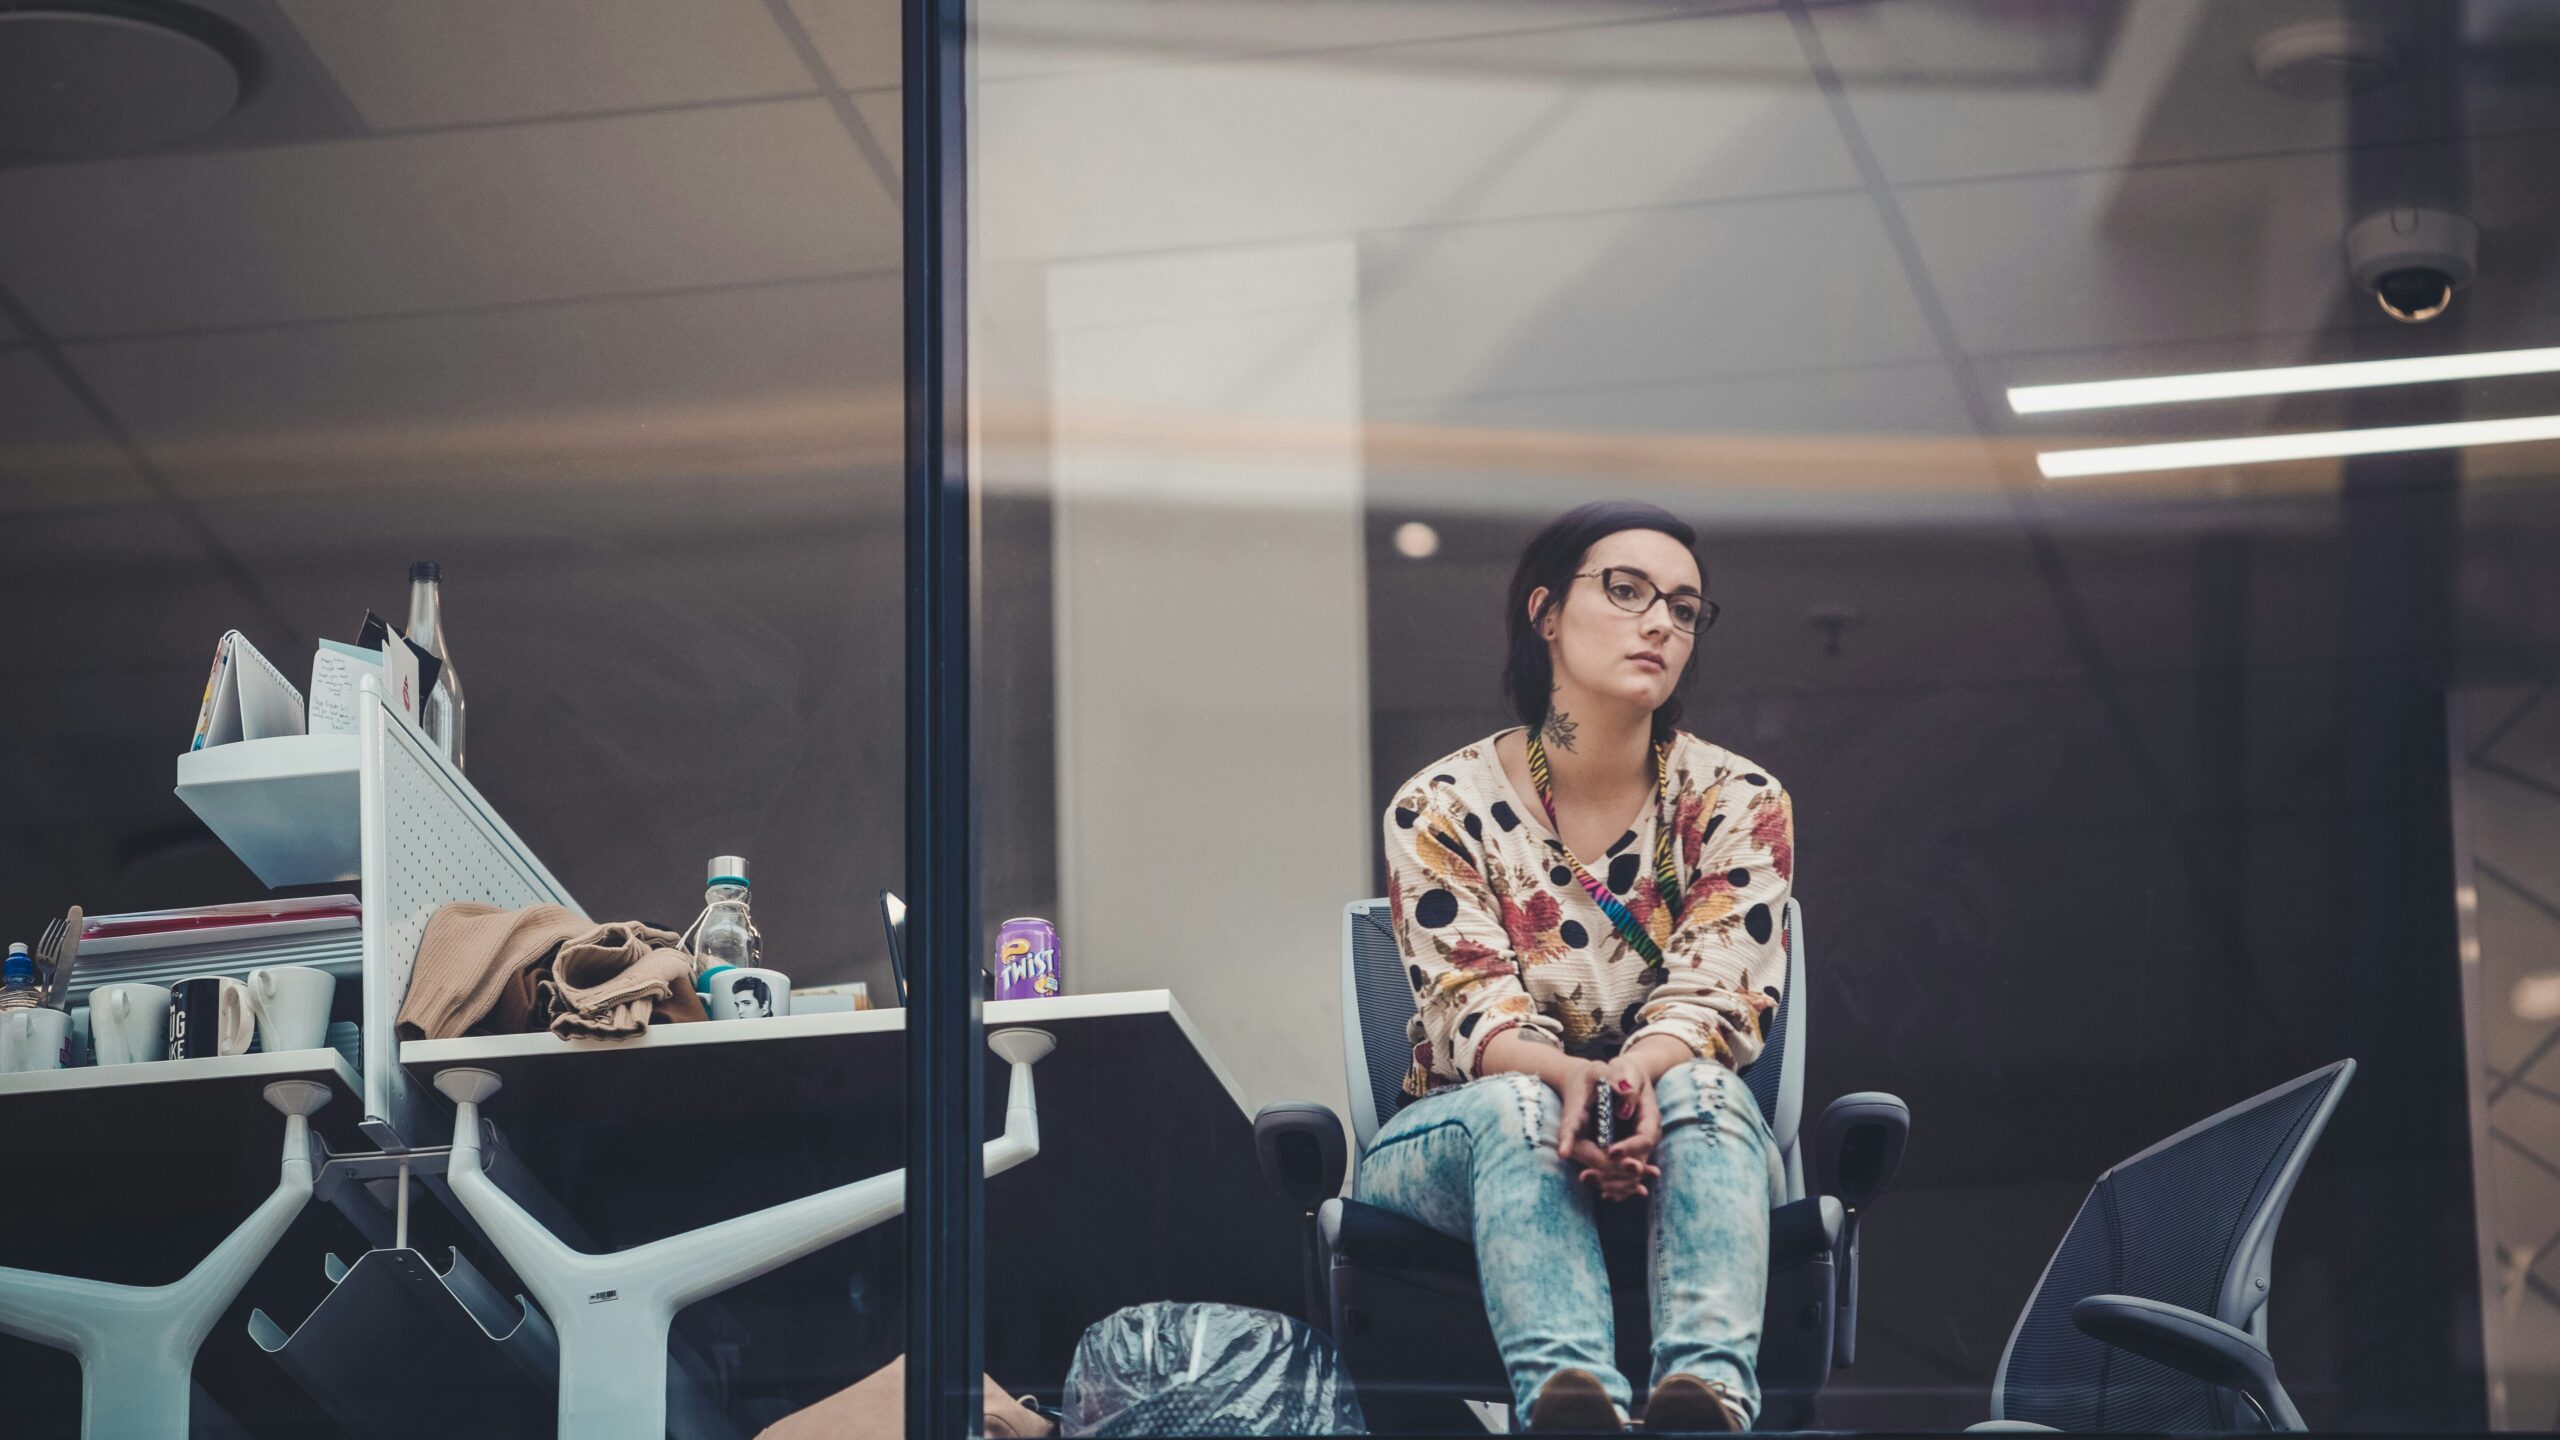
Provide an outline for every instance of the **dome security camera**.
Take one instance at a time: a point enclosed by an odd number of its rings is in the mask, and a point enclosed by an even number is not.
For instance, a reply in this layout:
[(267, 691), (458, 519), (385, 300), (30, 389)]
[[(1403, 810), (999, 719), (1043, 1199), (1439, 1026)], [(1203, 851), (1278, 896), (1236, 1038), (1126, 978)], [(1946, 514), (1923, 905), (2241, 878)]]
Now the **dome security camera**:
[(2476, 274), (2479, 231), (2475, 222), (2451, 212), (2421, 207), (2396, 207), (2364, 216), (2346, 232), (2346, 247), (2351, 277), (2358, 288), (2373, 295), (2385, 314), (2405, 323), (2421, 323), (2440, 316)]

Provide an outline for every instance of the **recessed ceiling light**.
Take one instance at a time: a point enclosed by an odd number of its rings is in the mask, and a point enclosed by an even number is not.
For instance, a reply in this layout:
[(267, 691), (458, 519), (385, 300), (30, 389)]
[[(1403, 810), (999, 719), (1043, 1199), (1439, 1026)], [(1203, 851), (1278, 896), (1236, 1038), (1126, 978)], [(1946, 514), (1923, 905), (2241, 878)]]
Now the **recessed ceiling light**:
[(1393, 543), (1398, 552), (1408, 558), (1419, 560), (1431, 557), (1440, 549), (1440, 538), (1437, 531), (1430, 525), (1419, 521), (1401, 524), (1394, 533)]
[(231, 113), (245, 94), (243, 70), (229, 50), (237, 43), (228, 23), (187, 5), (106, 5), (73, 1), (60, 4), (0, 5), (0, 153), (52, 156), (120, 155), (172, 143), (207, 131)]
[(2549, 970), (2525, 976), (2516, 983), (2511, 994), (2511, 1010), (2520, 1019), (2537, 1022), (2560, 1019), (2560, 970)]
[(2484, 446), (2560, 439), (2560, 414), (2534, 417), (2257, 436), (2043, 452), (2036, 456), (2038, 468), (2047, 480), (2146, 472)]
[(2034, 414), (2303, 393), (2560, 372), (2560, 346), (2416, 358), (2202, 373), (2008, 388), (2007, 395), (2014, 414)]
[(2264, 35), (2252, 49), (2252, 68), (2260, 82), (2283, 94), (2304, 101), (2332, 101), (2342, 99), (2391, 79), (2402, 67), (2402, 56), (2389, 34), (2373, 27), (2340, 20), (2314, 20), (2286, 26)]

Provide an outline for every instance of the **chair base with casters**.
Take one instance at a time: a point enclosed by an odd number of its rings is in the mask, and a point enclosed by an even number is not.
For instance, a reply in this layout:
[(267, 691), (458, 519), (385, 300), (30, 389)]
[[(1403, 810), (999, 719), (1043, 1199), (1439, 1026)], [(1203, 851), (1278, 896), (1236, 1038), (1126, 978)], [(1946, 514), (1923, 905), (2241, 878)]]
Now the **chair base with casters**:
[[(495, 1074), (459, 1066), (437, 1073), (434, 1086), (458, 1106), (448, 1181), (458, 1201), (526, 1285), (552, 1322), (558, 1347), (558, 1435), (564, 1440), (627, 1440), (666, 1434), (666, 1368), (670, 1325), (681, 1308), (902, 1214), (906, 1188), (905, 1171), (891, 1171), (788, 1203), (625, 1250), (598, 1255), (570, 1249), (521, 1208), (482, 1169), (479, 1107), (500, 1089)], [(1031, 1067), (1054, 1047), (1054, 1037), (1039, 1030), (1007, 1029), (988, 1035), (988, 1046), (1011, 1065), (1005, 1133), (985, 1145), (984, 1173), (991, 1177), (1037, 1155), (1040, 1143)]]
[(278, 1187), (214, 1251), (177, 1283), (153, 1287), (126, 1286), (16, 1269), (0, 1269), (0, 1332), (68, 1351), (82, 1364), (84, 1437), (181, 1436), (188, 1434), (193, 1363), (204, 1338), (311, 1197), (314, 1175), (308, 1118), (332, 1098), (328, 1087), (308, 1081), (281, 1081), (265, 1087), (265, 1100), (287, 1117)]
[(1975, 1430), (2173, 1431), (2302, 1430), (2304, 1422), (2278, 1379), (2266, 1342), (2271, 1253), (2282, 1214), (2306, 1161), (2356, 1068), (2351, 1058), (2316, 1070), (2224, 1110), (2112, 1167), (2099, 1177), (2032, 1293), (2003, 1354), (1993, 1387), (1994, 1419)]
[[(1266, 1107), (1256, 1118), (1257, 1143), (1267, 1180), (1308, 1217), (1308, 1321), (1328, 1330), (1360, 1392), (1364, 1411), (1379, 1430), (1458, 1431), (1479, 1429), (1467, 1403), (1510, 1405), (1512, 1394), (1484, 1308), (1473, 1245), (1394, 1213), (1339, 1196), (1352, 1161), (1340, 1118), (1321, 1104), (1290, 1102)], [(1814, 1399), (1834, 1368), (1854, 1361), (1859, 1221), (1896, 1172), (1908, 1139), (1909, 1109), (1895, 1096), (1872, 1092), (1842, 1097), (1826, 1110), (1815, 1132), (1811, 1187), (1799, 1135), (1807, 1033), (1801, 911), (1791, 900), (1784, 919), (1789, 975), (1760, 1059), (1744, 1076), (1771, 1127), (1787, 1199), (1771, 1215), (1771, 1266), (1757, 1374), (1763, 1393), (1762, 1426), (1800, 1428), (1812, 1423)], [(1395, 1088), (1409, 1055), (1404, 1029), (1414, 1003), (1382, 900), (1348, 907), (1344, 956), (1346, 1047), (1356, 1144), (1364, 1149), (1401, 1101)], [(1619, 1368), (1640, 1390), (1648, 1378), (1650, 1338), (1644, 1207), (1633, 1203), (1600, 1207), (1602, 1251), (1609, 1264)]]

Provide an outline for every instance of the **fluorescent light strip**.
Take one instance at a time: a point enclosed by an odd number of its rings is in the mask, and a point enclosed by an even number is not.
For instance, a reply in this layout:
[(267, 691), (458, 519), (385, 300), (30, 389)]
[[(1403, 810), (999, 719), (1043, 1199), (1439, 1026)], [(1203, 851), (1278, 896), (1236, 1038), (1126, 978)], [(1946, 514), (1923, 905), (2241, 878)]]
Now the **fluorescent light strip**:
[(2560, 415), (2108, 447), (2038, 453), (2037, 467), (2048, 480), (2220, 466), (2560, 440)]
[(2007, 396), (2014, 413), (2023, 415), (2353, 389), (2518, 375), (2560, 372), (2560, 347), (2391, 360), (2356, 362), (2008, 388)]

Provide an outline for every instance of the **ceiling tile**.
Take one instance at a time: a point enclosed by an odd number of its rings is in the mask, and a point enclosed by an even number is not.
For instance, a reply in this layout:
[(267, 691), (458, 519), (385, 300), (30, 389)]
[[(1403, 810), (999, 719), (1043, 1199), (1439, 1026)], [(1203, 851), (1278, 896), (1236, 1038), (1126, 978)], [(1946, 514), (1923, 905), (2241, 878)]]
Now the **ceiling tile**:
[[(485, 510), (484, 527), (503, 532), (525, 498), (559, 493), (595, 529), (718, 526), (798, 513), (807, 478), (898, 463), (902, 431), (901, 287), (894, 276), (439, 316), (77, 345), (71, 355), (172, 483), (194, 500), (293, 495), (311, 502), (280, 536), (225, 536), (247, 553), (344, 541), (323, 516), (336, 514), (360, 529), (407, 505), (424, 513)], [(679, 511), (624, 508), (628, 487), (662, 481), (698, 498)]]
[(120, 449), (33, 349), (0, 350), (0, 513), (74, 506), (115, 505), (145, 500), (152, 494)]
[(851, 97), (853, 106), (882, 148), (893, 175), (903, 176), (903, 98), (901, 92), (893, 91), (868, 91)]
[[(176, 667), (196, 670), (195, 692), (224, 628), (255, 625), (256, 613), (216, 572), (197, 538), (174, 508), (151, 500), (13, 515), (10, 519), (12, 582), (28, 594), (59, 597), (68, 602), (55, 608), (59, 623), (0, 627), (0, 673), (18, 676), (103, 673)], [(154, 761), (182, 747), (199, 695), (182, 691), (169, 708), (186, 707), (159, 727), (168, 745), (148, 751)]]
[(1899, 197), (1923, 260), (1964, 349), (1975, 354), (2119, 345), (2262, 331), (2306, 332), (2326, 325), (2348, 298), (2339, 259), (2342, 176), (2329, 156), (2303, 156), (2121, 171), (2081, 172), (1903, 190)]
[(827, 104), (813, 100), (0, 173), (0, 277), (58, 336), (87, 336), (351, 316), (780, 279), (895, 266), (900, 252), (899, 216)]
[(1479, 392), (1370, 406), (1367, 464), (1371, 474), (1449, 470), (1479, 485), (1591, 482), (1631, 485), (1725, 522), (1862, 525), (2006, 521), (2012, 512), (1990, 450), (1974, 438), (1956, 383), (1941, 363), (1923, 361), (1653, 383), (1579, 386), (1543, 391)]
[(1365, 390), (1378, 402), (1433, 403), (1480, 393), (1650, 384), (1753, 372), (1930, 358), (1934, 348), (1877, 220), (1863, 195), (1840, 195), (1402, 231), (1374, 237), (1365, 248), (1362, 276)]
[[(2071, 379), (2177, 372), (2140, 359), (2112, 372), (2100, 350), (2221, 342), (2263, 353), (2337, 351), (2342, 331), (2362, 332), (2346, 359), (2447, 341), (2412, 339), (2348, 281), (2342, 242), (2357, 205), (2383, 203), (2369, 186), (2350, 194), (2349, 170), (2335, 154), (2312, 153), (1907, 187), (1896, 192), (1926, 267), (1965, 349), (1975, 355), (2073, 350)], [(2442, 177), (2464, 175), (2475, 198), (2462, 206), (2482, 227), (2479, 277), (2461, 298), (2465, 349), (2550, 343), (2551, 317), (2560, 314), (2560, 267), (2548, 263), (2551, 237), (2560, 233), (2560, 194), (2535, 177), (2547, 165), (2548, 141), (2519, 135), (2401, 150), (2395, 168), (2410, 179), (2399, 203), (2427, 203)]]
[(2560, 125), (2560, 95), (2539, 66), (2507, 64), (2494, 42), (2452, 49), (2450, 28), (2424, 23), (2432, 7), (2362, 7), (2359, 18), (2382, 26), (2402, 49), (2402, 70), (2392, 82), (2368, 90), (2349, 102), (2295, 98), (2256, 80), (2251, 56), (2261, 36), (2309, 20), (2338, 21), (2336, 0), (2256, 0), (2245, 6), (2162, 0), (2117, 6), (2101, 63), (2082, 77), (2057, 76), (2051, 84), (1915, 83), (1886, 62), (1897, 55), (1921, 65), (1980, 52), (1989, 41), (2033, 42), (2037, 14), (2068, 32), (2072, 5), (2045, 6), (2035, 15), (2007, 7), (1991, 28), (1962, 22), (1985, 7), (1932, 0), (1818, 7), (1810, 13), (1836, 63), (1842, 60), (1848, 101), (1888, 177), (1898, 183), (2318, 150)]
[(1389, 50), (984, 83), (975, 91), (980, 242), (991, 259), (1095, 254), (1343, 234), (1375, 229), (1851, 187), (1857, 178), (1783, 16), (1756, 13), (1518, 37), (1408, 45)]
[[(1541, 0), (1298, 0), (1276, 5), (1265, 0), (982, 0), (973, 10), (976, 73), (983, 79), (1173, 65), (1268, 54), (1344, 52), (1461, 38), (1540, 34), (1554, 41), (1580, 28), (1697, 18), (1718, 9), (1750, 8), (1745, 3), (1706, 3), (1702, 0), (1581, 0), (1566, 8)], [(793, 0), (804, 13), (822, 7), (826, 0)]]
[[(2477, 697), (2465, 696), (2475, 730), (2490, 730), (2485, 721), (2494, 719), (2498, 726), (2485, 737), (2495, 741), (2485, 749), (2485, 759), (2531, 776), (2560, 795), (2560, 699), (2540, 690), (2510, 690)], [(2560, 809), (2555, 809), (2550, 818), (2560, 822)]]
[[(850, 91), (898, 87), (902, 77), (902, 35), (899, 0), (789, 0), (790, 10), (799, 19), (837, 85)], [(982, 16), (974, 23), (985, 24)]]
[(814, 90), (814, 81), (759, 0), (519, 0), (405, 0), (398, 4), (352, 4), (342, 0), (278, 0), (294, 25), (368, 123), (379, 128), (409, 128), (685, 104)]

